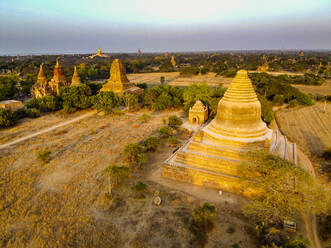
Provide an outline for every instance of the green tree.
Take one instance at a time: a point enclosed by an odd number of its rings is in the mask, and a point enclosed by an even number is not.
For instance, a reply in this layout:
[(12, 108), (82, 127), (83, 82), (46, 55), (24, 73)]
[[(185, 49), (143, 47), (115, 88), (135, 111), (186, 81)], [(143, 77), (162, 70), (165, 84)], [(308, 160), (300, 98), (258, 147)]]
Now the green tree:
[(16, 123), (15, 122), (14, 116), (12, 111), (1, 108), (0, 109), (0, 127), (7, 127), (12, 126)]
[(144, 145), (146, 149), (146, 151), (150, 151), (155, 152), (160, 145), (160, 139), (156, 137), (152, 136), (150, 137), (149, 137), (144, 141)]
[(102, 111), (107, 114), (112, 113), (114, 108), (118, 107), (120, 104), (120, 98), (114, 92), (110, 91), (105, 91), (107, 92), (102, 92), (97, 95), (91, 97), (91, 101), (96, 109), (99, 111)]
[(125, 159), (129, 164), (138, 166), (140, 167), (146, 160), (146, 156), (144, 151), (144, 147), (136, 143), (129, 143), (131, 144), (127, 144), (123, 149), (122, 152), (125, 157)]
[(173, 129), (171, 127), (167, 126), (162, 126), (164, 127), (159, 128), (159, 131), (161, 138), (166, 138), (172, 135), (173, 135)]
[(166, 61), (162, 62), (161, 66), (159, 68), (160, 72), (170, 72), (174, 71), (173, 65), (171, 64), (170, 60), (164, 60)]
[(181, 119), (175, 115), (171, 115), (173, 116), (168, 117), (168, 125), (173, 128), (177, 128), (183, 124), (181, 123), (183, 123)]
[(18, 93), (18, 89), (16, 88), (16, 84), (18, 81), (18, 80), (17, 76), (2, 76), (4, 77), (0, 77), (0, 100), (5, 100), (15, 98), (16, 94)]
[(61, 100), (57, 97), (53, 96), (43, 96), (45, 97), (38, 98), (34, 98), (30, 100), (26, 103), (26, 107), (29, 109), (30, 109), (32, 108), (37, 109), (41, 112), (45, 112), (54, 111), (58, 110), (62, 108), (62, 104)]
[(330, 198), (329, 192), (325, 189), (309, 174), (294, 164), (288, 161), (264, 152), (251, 152), (249, 154), (251, 163), (240, 167), (239, 171), (239, 175), (243, 183), (245, 188), (250, 188), (258, 192), (253, 195), (250, 202), (245, 206), (243, 210), (245, 214), (253, 219), (266, 223), (275, 223), (280, 222), (285, 219), (290, 219), (294, 218), (299, 214), (313, 213), (314, 214), (325, 213), (328, 209)]
[(124, 94), (123, 97), (123, 101), (127, 109), (127, 111), (133, 111), (137, 109), (138, 107), (138, 99), (135, 95), (131, 94)]
[(268, 124), (269, 125), (272, 121), (274, 118), (274, 113), (272, 109), (272, 106), (267, 100), (264, 96), (260, 95), (258, 95), (258, 100), (260, 101), (261, 105), (261, 114), (262, 120)]
[(112, 193), (112, 190), (113, 186), (120, 184), (121, 181), (125, 178), (129, 177), (131, 173), (129, 168), (125, 166), (120, 166), (116, 164), (114, 164), (112, 165), (107, 167), (103, 169), (104, 174), (108, 177), (108, 193), (111, 197)]
[(63, 110), (66, 112), (74, 112), (78, 109), (86, 109), (90, 107), (91, 107), (91, 101), (90, 97), (92, 93), (90, 88), (86, 85), (79, 85), (81, 86), (76, 86), (66, 87), (62, 88), (59, 95), (63, 102)]

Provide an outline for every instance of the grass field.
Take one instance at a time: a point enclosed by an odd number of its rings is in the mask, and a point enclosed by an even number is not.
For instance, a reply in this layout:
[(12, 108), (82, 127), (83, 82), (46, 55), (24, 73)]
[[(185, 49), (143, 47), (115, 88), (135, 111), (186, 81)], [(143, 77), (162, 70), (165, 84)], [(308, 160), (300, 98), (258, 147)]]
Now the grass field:
[(166, 84), (177, 86), (187, 86), (193, 83), (198, 83), (205, 82), (211, 86), (218, 86), (222, 82), (224, 87), (228, 87), (230, 84), (233, 78), (227, 78), (218, 76), (214, 73), (210, 73), (200, 76), (184, 77), (180, 77), (178, 72), (167, 72), (163, 73), (147, 73), (129, 74), (127, 75), (129, 80), (134, 83), (145, 83), (153, 85), (160, 84), (160, 77), (164, 75)]
[[(157, 135), (158, 128), (163, 125), (163, 119), (174, 114), (181, 116), (183, 112), (169, 111), (170, 112), (152, 113), (150, 122), (142, 123), (139, 119), (141, 113), (116, 116), (95, 115), (34, 138), (0, 151), (0, 247), (145, 247), (197, 247), (191, 243), (193, 237), (182, 219), (191, 216), (193, 208), (204, 202), (189, 194), (178, 191), (148, 180), (148, 175), (161, 166), (163, 160), (171, 154), (174, 148), (168, 146), (163, 142), (158, 152), (147, 154), (147, 162), (142, 169), (136, 171), (119, 187), (113, 188), (113, 198), (106, 197), (109, 182), (102, 172), (104, 168), (114, 163), (122, 163), (121, 151), (124, 145), (131, 142), (140, 142), (150, 135)], [(243, 244), (247, 247), (257, 247), (250, 235), (252, 226), (240, 215), (240, 207), (226, 202), (217, 206), (217, 216), (214, 229), (210, 232), (207, 247), (231, 247), (235, 244)], [(31, 121), (26, 120), (16, 127), (2, 130), (2, 143), (15, 139), (16, 135), (21, 136), (60, 122), (64, 118), (52, 113)], [(36, 160), (34, 150), (51, 150), (51, 161), (43, 165)], [(137, 181), (141, 181), (147, 185), (147, 190), (138, 198), (131, 188)], [(153, 196), (157, 191), (162, 200), (161, 206), (152, 205)], [(179, 131), (178, 136), (181, 143), (188, 138)], [(234, 229), (234, 233), (225, 232), (230, 227)]]
[(314, 95), (316, 94), (325, 95), (331, 95), (331, 79), (327, 80), (326, 81), (323, 85), (319, 86), (309, 85), (292, 85), (300, 90), (305, 93), (310, 93)]
[(277, 119), (279, 126), (283, 133), (298, 145), (302, 150), (310, 153), (310, 155), (320, 155), (325, 147), (331, 147), (331, 103), (326, 104), (326, 112), (324, 112), (324, 103), (317, 102), (315, 105), (307, 107), (299, 107), (291, 109), (284, 109), (277, 112)]

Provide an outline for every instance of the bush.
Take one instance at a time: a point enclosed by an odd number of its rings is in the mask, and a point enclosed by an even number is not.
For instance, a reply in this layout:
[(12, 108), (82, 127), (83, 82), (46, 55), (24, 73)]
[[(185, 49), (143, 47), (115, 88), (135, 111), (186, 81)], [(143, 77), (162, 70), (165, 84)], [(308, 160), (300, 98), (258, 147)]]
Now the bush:
[(139, 119), (144, 123), (147, 123), (151, 118), (151, 116), (149, 114), (145, 113), (141, 115)]
[(91, 97), (91, 101), (94, 106), (98, 111), (102, 111), (107, 114), (111, 113), (115, 110), (113, 109), (117, 107), (120, 105), (120, 98), (114, 92), (110, 91), (105, 91), (107, 92), (102, 92), (97, 95)]
[(22, 108), (20, 109), (19, 109), (14, 112), (14, 116), (15, 120), (17, 120), (28, 117), (31, 118), (36, 118), (40, 116), (41, 114), (39, 110), (35, 108), (25, 109), (26, 108)]
[(167, 143), (172, 146), (174, 146), (178, 144), (179, 142), (178, 138), (173, 136), (172, 137), (168, 137), (167, 139)]
[(144, 100), (144, 104), (151, 109), (158, 110), (163, 110), (168, 109), (174, 107), (178, 107), (182, 105), (183, 97), (183, 90), (180, 88), (167, 85), (157, 85), (159, 86), (154, 86), (154, 87), (145, 91), (143, 99)]
[(140, 181), (138, 181), (135, 185), (130, 188), (134, 191), (143, 191), (147, 189), (147, 185), (143, 183)]
[(139, 83), (135, 85), (140, 88), (145, 90), (146, 88), (147, 90), (148, 86), (146, 83)]
[(304, 93), (300, 92), (298, 92), (296, 96), (296, 99), (298, 103), (302, 105), (306, 105), (310, 106), (314, 104), (314, 102), (310, 96)]
[(43, 164), (44, 164), (48, 163), (51, 159), (51, 151), (47, 150), (39, 150), (37, 151), (36, 149), (35, 154), (35, 155), (38, 161), (39, 161)]
[(261, 116), (264, 122), (265, 122), (269, 125), (272, 121), (274, 118), (274, 113), (271, 105), (264, 96), (260, 95), (258, 95), (258, 100), (260, 101), (261, 105)]
[(173, 129), (171, 127), (167, 126), (164, 126), (160, 128), (159, 131), (161, 138), (166, 138), (170, 136), (171, 135), (173, 135)]
[(136, 143), (130, 143), (125, 146), (122, 152), (125, 157), (125, 159), (129, 164), (134, 165), (141, 166), (146, 160), (146, 156), (144, 152), (144, 147)]
[(124, 94), (122, 98), (125, 105), (128, 111), (133, 111), (137, 109), (138, 109), (139, 105), (138, 107), (138, 100), (137, 96), (136, 96), (132, 94)]
[(60, 97), (63, 101), (63, 110), (66, 112), (74, 112), (78, 109), (86, 109), (92, 106), (91, 102), (90, 97), (92, 94), (91, 89), (86, 85), (79, 85), (81, 86), (76, 86), (66, 87), (62, 88), (59, 95)]
[(275, 96), (274, 97), (272, 103), (274, 105), (279, 106), (283, 105), (284, 101), (284, 96), (282, 95), (277, 95)]
[(6, 127), (13, 126), (15, 124), (14, 115), (12, 111), (1, 108), (0, 109), (0, 127)]
[(236, 230), (232, 227), (228, 227), (230, 228), (227, 228), (226, 232), (230, 234), (233, 234), (235, 231)]
[(39, 110), (34, 108), (30, 108), (32, 109), (27, 109), (26, 111), (27, 117), (34, 118), (40, 117), (41, 114)]
[(152, 152), (156, 151), (160, 144), (160, 139), (156, 137), (152, 136), (150, 137), (149, 137), (144, 141), (144, 145), (146, 149), (146, 151), (152, 151)]
[(52, 96), (45, 96), (45, 97), (30, 99), (26, 104), (26, 106), (28, 109), (33, 108), (37, 109), (41, 112), (45, 112), (54, 111), (58, 110), (62, 108), (62, 104), (60, 99), (58, 97)]
[(305, 248), (310, 247), (310, 242), (308, 240), (301, 236), (298, 236), (288, 242), (285, 246), (287, 248)]
[(296, 99), (292, 99), (294, 100), (289, 101), (289, 106), (290, 108), (298, 106), (298, 101)]
[(181, 119), (178, 117), (174, 115), (173, 115), (169, 117), (168, 120), (168, 125), (173, 128), (175, 128), (179, 127), (183, 123)]

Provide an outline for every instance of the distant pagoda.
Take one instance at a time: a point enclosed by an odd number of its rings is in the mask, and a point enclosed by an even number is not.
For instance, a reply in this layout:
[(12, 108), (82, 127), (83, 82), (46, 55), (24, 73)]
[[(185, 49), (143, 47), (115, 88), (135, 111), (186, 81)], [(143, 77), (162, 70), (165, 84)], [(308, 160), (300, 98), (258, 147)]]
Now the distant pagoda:
[(111, 66), (110, 73), (110, 77), (107, 83), (103, 85), (102, 89), (100, 90), (101, 92), (108, 91), (112, 91), (120, 95), (124, 94), (128, 94), (141, 95), (143, 92), (143, 90), (135, 85), (129, 81), (126, 75), (125, 69), (123, 65), (119, 59), (114, 59)]
[(77, 71), (77, 67), (75, 65), (74, 68), (74, 73), (72, 79), (72, 81), (70, 86), (78, 86), (82, 85), (79, 75)]
[(91, 59), (92, 57), (92, 59), (96, 57), (108, 57), (108, 55), (103, 53), (102, 52), (100, 48), (98, 48), (98, 50), (96, 54), (90, 56)]

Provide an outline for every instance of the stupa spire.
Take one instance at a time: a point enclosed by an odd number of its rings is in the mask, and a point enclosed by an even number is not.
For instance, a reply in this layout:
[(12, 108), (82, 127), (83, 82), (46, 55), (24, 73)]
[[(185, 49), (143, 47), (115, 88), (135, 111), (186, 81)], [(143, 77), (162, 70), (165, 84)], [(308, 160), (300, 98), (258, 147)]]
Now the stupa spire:
[(72, 78), (72, 82), (70, 86), (78, 86), (82, 84), (78, 73), (77, 71), (77, 67), (75, 65), (74, 68), (74, 73)]
[(38, 79), (42, 79), (46, 78), (44, 73), (42, 64), (40, 64), (40, 69), (38, 75)]

